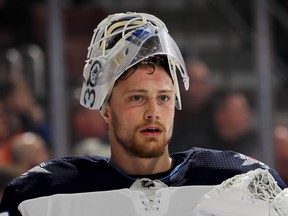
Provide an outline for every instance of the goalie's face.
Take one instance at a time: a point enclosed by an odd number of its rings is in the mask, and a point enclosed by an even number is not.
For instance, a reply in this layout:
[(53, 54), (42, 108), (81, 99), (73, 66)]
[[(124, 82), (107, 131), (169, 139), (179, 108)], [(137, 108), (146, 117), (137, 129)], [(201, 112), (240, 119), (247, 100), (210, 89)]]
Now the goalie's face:
[(130, 156), (142, 158), (148, 158), (159, 157), (169, 150), (167, 146), (172, 134), (174, 116), (175, 98), (175, 88), (170, 77), (163, 67), (159, 66), (155, 66), (155, 71), (151, 73), (151, 67), (142, 65), (134, 71), (128, 71), (128, 76), (124, 79), (118, 81), (113, 90), (109, 101), (106, 107), (103, 115), (109, 127), (109, 137), (113, 155), (113, 150), (117, 149), (116, 155), (120, 152)]

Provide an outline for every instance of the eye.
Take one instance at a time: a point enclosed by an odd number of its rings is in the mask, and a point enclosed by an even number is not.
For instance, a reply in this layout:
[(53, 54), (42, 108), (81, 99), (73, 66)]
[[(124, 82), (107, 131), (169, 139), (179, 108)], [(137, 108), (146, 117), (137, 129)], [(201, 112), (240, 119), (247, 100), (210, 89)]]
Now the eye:
[(162, 95), (159, 97), (160, 101), (165, 102), (169, 100), (169, 97), (165, 95)]
[(132, 96), (131, 99), (133, 101), (141, 101), (142, 100), (142, 96), (138, 95), (134, 95), (136, 96)]

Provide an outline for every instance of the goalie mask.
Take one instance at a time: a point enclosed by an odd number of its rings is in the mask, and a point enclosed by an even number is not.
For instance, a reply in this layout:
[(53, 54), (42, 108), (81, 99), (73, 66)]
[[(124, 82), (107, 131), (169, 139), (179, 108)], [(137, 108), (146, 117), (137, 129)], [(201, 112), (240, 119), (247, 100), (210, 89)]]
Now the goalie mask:
[(154, 16), (142, 13), (122, 13), (109, 16), (101, 22), (95, 30), (88, 51), (86, 63), (83, 73), (84, 79), (83, 85), (81, 93), (80, 102), (86, 108), (102, 110), (107, 102), (116, 81), (122, 74), (130, 68), (143, 60), (153, 56), (160, 55), (166, 57), (169, 67), (169, 71), (175, 87), (176, 93), (176, 108), (181, 109), (180, 89), (178, 85), (177, 74), (181, 75), (186, 91), (189, 87), (189, 79), (181, 53), (175, 42), (169, 34), (165, 24), (160, 20)]

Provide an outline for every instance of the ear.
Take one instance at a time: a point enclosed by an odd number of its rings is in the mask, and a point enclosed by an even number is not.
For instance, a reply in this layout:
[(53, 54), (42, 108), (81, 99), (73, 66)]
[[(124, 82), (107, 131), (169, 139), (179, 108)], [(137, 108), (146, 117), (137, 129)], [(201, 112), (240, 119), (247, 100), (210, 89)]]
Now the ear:
[(102, 115), (107, 124), (108, 124), (112, 121), (111, 117), (112, 118), (110, 105), (111, 104), (107, 103), (101, 112)]

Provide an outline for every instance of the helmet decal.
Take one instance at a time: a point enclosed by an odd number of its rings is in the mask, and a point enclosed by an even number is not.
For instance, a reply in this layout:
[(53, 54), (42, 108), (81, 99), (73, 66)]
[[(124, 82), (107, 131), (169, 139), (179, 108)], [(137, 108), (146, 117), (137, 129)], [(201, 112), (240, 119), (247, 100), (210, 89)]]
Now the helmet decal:
[(102, 65), (101, 65), (100, 61), (98, 61), (96, 60), (91, 67), (90, 72), (90, 73), (87, 85), (92, 86), (90, 87), (95, 87), (98, 82), (100, 85), (99, 81), (101, 80), (101, 76), (103, 75)]

